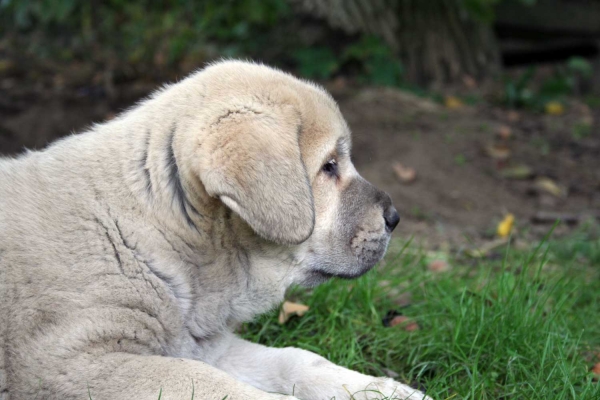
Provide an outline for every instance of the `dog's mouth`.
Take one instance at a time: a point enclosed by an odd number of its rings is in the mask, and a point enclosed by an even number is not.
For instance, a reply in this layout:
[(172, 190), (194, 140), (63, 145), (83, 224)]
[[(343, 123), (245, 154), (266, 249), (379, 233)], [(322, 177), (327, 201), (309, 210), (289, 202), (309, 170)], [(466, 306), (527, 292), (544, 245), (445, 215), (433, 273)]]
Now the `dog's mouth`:
[(311, 269), (311, 273), (326, 280), (334, 278), (346, 279), (347, 280), (355, 279), (363, 275), (372, 268), (367, 268), (356, 272), (349, 273), (345, 272), (333, 273), (318, 269), (312, 270)]
[(315, 251), (310, 252), (311, 256), (307, 261), (307, 269), (304, 270), (302, 280), (298, 283), (303, 286), (312, 287), (316, 286), (334, 278), (346, 280), (352, 280), (361, 277), (373, 268), (382, 258), (386, 251), (389, 235), (375, 240), (362, 242), (357, 252), (348, 251), (342, 256), (333, 257), (319, 256)]
[(372, 268), (363, 268), (354, 272), (331, 272), (320, 269), (315, 269), (309, 270), (302, 282), (301, 285), (307, 287), (314, 287), (326, 282), (333, 278), (337, 278), (346, 280), (350, 280), (358, 278), (367, 272)]

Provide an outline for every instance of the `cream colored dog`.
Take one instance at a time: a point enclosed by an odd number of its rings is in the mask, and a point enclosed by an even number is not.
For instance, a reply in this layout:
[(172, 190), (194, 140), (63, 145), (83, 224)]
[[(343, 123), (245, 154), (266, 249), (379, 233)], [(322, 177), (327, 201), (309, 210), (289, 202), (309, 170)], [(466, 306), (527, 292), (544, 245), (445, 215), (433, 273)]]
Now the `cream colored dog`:
[[(0, 399), (158, 399), (215, 399), (280, 399), (293, 395), (302, 399), (341, 399), (368, 388), (394, 398), (424, 399), (424, 394), (389, 379), (371, 377), (342, 368), (313, 353), (295, 348), (272, 349), (239, 339), (232, 332), (235, 326), (277, 306), (291, 284), (314, 286), (332, 277), (353, 278), (365, 273), (383, 256), (398, 217), (389, 197), (361, 178), (350, 162), (350, 133), (333, 99), (320, 88), (268, 67), (240, 62), (222, 62), (211, 66), (174, 85), (166, 87), (130, 111), (87, 132), (57, 142), (45, 150), (0, 162)], [(356, 399), (381, 396), (372, 392), (360, 392)]]

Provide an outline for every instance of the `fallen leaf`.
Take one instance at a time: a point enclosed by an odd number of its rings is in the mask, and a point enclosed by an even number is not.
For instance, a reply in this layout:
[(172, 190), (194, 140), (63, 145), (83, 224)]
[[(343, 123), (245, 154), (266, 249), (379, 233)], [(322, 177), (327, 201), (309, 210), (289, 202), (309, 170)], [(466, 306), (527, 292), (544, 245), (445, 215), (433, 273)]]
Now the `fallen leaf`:
[(398, 162), (395, 162), (392, 167), (396, 176), (401, 182), (406, 183), (412, 183), (416, 178), (416, 173), (415, 169), (405, 166)]
[(390, 323), (391, 328), (392, 327), (402, 324), (407, 323), (409, 320), (409, 318), (405, 316), (395, 316)]
[(420, 329), (419, 325), (415, 322), (410, 322), (404, 329), (409, 332), (416, 331)]
[(443, 272), (450, 270), (450, 265), (444, 260), (437, 259), (439, 260), (434, 260), (429, 263), (427, 267), (429, 271), (438, 273)]
[(511, 154), (511, 152), (508, 146), (500, 144), (492, 144), (494, 145), (489, 145), (485, 147), (485, 151), (488, 156), (497, 160), (505, 160), (509, 158)]
[(540, 177), (536, 179), (534, 184), (537, 189), (544, 191), (551, 194), (556, 197), (563, 197), (566, 195), (566, 191), (555, 182), (551, 179), (547, 177)]
[(477, 83), (475, 79), (472, 76), (468, 75), (464, 75), (462, 79), (465, 86), (470, 89), (474, 89), (477, 87)]
[(510, 127), (505, 125), (502, 125), (498, 130), (497, 134), (499, 138), (503, 139), (504, 140), (508, 140), (512, 135), (512, 131)]
[(591, 371), (594, 375), (599, 376), (600, 376), (600, 363), (596, 363), (593, 367)]
[(280, 324), (285, 324), (292, 316), (296, 316), (301, 317), (309, 310), (308, 306), (302, 304), (285, 301), (282, 306), (280, 311), (278, 320)]
[(520, 114), (516, 111), (512, 110), (507, 113), (507, 118), (509, 122), (515, 122), (519, 121), (520, 117)]
[(504, 238), (508, 237), (513, 227), (515, 218), (514, 215), (509, 213), (504, 218), (498, 225), (497, 228), (497, 235), (502, 238)]
[(408, 317), (400, 315), (395, 317), (390, 321), (389, 326), (392, 327), (398, 326), (402, 327), (406, 331), (415, 331), (420, 329), (417, 323), (411, 320)]
[(533, 174), (533, 172), (531, 168), (525, 165), (519, 165), (511, 167), (505, 168), (500, 171), (500, 175), (505, 178), (510, 179), (515, 179), (519, 180), (526, 179), (530, 178)]
[(447, 96), (445, 99), (445, 106), (450, 109), (459, 109), (463, 107), (464, 103), (458, 98), (454, 96)]
[(554, 101), (552, 101), (545, 104), (545, 112), (550, 115), (562, 115), (565, 111), (564, 107), (561, 103)]

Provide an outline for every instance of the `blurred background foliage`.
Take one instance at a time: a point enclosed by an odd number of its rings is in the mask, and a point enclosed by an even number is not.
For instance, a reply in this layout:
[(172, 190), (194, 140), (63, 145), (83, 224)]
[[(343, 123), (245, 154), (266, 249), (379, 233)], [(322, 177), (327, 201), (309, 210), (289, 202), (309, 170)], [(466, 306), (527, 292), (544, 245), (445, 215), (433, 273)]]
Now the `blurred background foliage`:
[[(332, 1), (310, 0), (139, 0), (0, 0), (0, 51), (11, 52), (11, 58), (39, 65), (48, 70), (66, 63), (81, 63), (71, 80), (83, 82), (95, 78), (112, 83), (144, 76), (160, 80), (177, 78), (211, 60), (230, 57), (255, 59), (279, 66), (310, 79), (325, 80), (341, 75), (354, 77), (360, 83), (390, 86), (416, 86), (436, 89), (469, 76), (477, 80), (500, 77), (502, 68), (501, 47), (493, 27), (499, 5), (506, 4), (527, 7), (536, 6), (537, 0), (362, 0)], [(538, 107), (549, 99), (578, 92), (582, 79), (591, 79), (592, 66), (585, 58), (575, 57), (542, 87), (534, 88), (532, 84), (533, 71), (527, 71), (516, 77), (507, 77), (499, 100), (511, 107)], [(98, 71), (103, 71), (103, 77), (97, 78)]]
[(57, 61), (90, 60), (115, 68), (131, 67), (142, 72), (148, 72), (154, 68), (173, 67), (190, 57), (203, 61), (221, 56), (254, 55), (267, 38), (266, 32), (285, 19), (291, 11), (284, 0), (205, 1), (175, 0), (157, 1), (146, 0), (133, 2), (124, 0), (92, 1), (79, 0), (3, 0), (0, 24), (3, 35), (9, 36), (14, 48), (23, 48), (28, 55)]
[[(403, 78), (402, 56), (374, 30), (359, 28), (357, 33), (342, 37), (338, 32), (330, 32), (325, 23), (318, 28), (309, 11), (302, 13), (302, 18), (297, 18), (303, 6), (310, 5), (310, 1), (269, 0), (190, 0), (136, 1), (114, 0), (102, 1), (83, 0), (1, 0), (0, 31), (15, 49), (24, 50), (25, 54), (47, 61), (93, 60), (97, 64), (125, 74), (144, 73), (193, 64), (220, 57), (246, 57), (257, 58), (295, 68), (306, 77), (325, 79), (346, 68), (357, 70), (365, 81), (380, 84), (398, 84)], [(360, 7), (362, 2), (390, 12), (402, 12), (401, 8), (424, 9), (434, 17), (436, 7), (452, 13), (454, 8), (471, 16), (474, 21), (487, 24), (493, 21), (494, 13), (493, 6), (500, 0), (470, 0), (454, 1), (434, 0), (424, 6), (412, 1), (397, 2), (391, 1), (350, 1), (345, 4)], [(378, 23), (380, 17), (364, 11), (363, 19), (372, 24), (369, 18)], [(343, 2), (331, 2), (332, 6), (343, 10)], [(315, 12), (313, 17), (323, 17), (323, 12)]]

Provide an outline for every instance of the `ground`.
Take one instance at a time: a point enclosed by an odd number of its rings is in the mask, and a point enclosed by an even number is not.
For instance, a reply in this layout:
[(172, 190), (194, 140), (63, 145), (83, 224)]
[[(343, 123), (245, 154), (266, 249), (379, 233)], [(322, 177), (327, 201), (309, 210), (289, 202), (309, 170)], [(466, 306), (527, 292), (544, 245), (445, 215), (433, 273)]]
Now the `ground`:
[[(413, 236), (427, 248), (468, 246), (491, 238), (499, 221), (508, 213), (516, 215), (516, 226), (528, 235), (538, 236), (548, 230), (556, 216), (579, 222), (586, 218), (600, 217), (600, 139), (594, 119), (600, 120), (598, 113), (581, 102), (572, 101), (563, 115), (507, 110), (487, 101), (479, 101), (472, 105), (446, 105), (396, 89), (360, 87), (337, 80), (326, 85), (338, 100), (353, 132), (354, 141), (353, 156), (358, 170), (371, 182), (389, 192), (402, 216), (402, 221), (396, 232), (397, 237)], [(92, 124), (109, 119), (160, 85), (158, 82), (137, 81), (108, 86), (97, 79), (88, 82), (77, 78), (76, 69), (58, 75), (34, 77), (0, 76), (0, 155), (14, 155), (26, 148), (40, 148), (62, 136), (82, 131)], [(406, 183), (397, 177), (392, 167), (397, 162), (416, 171), (414, 182)], [(559, 226), (557, 232), (568, 231), (575, 224)], [(542, 213), (544, 221), (531, 222)]]

